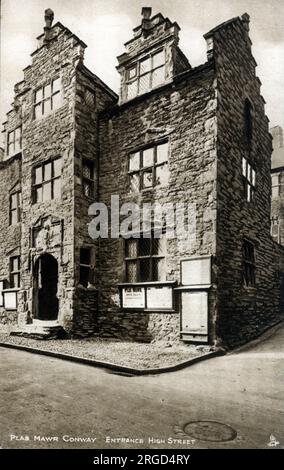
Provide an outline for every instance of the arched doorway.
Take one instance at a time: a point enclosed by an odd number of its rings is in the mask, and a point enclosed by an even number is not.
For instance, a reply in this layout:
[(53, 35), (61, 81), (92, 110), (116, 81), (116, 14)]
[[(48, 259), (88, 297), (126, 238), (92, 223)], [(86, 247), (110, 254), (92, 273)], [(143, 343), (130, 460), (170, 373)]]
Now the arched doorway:
[(34, 277), (34, 293), (35, 291), (34, 300), (34, 315), (36, 319), (43, 320), (54, 320), (58, 319), (59, 303), (57, 296), (58, 280), (58, 262), (51, 254), (42, 254), (37, 260), (35, 264)]

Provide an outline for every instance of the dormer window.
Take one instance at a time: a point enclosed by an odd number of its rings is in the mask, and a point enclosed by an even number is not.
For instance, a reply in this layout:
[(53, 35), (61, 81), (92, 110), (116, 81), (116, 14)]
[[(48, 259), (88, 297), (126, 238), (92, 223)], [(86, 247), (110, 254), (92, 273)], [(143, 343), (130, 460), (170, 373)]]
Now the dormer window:
[(126, 73), (127, 75), (126, 79), (127, 81), (127, 99), (129, 100), (150, 90), (163, 84), (165, 80), (165, 51), (161, 50), (144, 58), (139, 61), (134, 65), (127, 69)]

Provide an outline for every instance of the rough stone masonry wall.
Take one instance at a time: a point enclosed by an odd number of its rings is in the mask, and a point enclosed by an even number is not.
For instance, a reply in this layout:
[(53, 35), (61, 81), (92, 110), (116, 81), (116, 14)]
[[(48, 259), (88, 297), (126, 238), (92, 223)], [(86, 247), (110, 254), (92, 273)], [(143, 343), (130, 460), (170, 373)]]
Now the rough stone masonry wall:
[[(61, 247), (49, 246), (46, 250), (57, 259), (59, 268), (58, 296), (59, 300), (60, 321), (69, 331), (72, 327), (72, 316), (74, 281), (73, 258), (74, 166), (73, 162), (74, 148), (74, 109), (76, 64), (82, 59), (83, 51), (81, 44), (59, 25), (52, 31), (55, 37), (45, 46), (41, 47), (32, 54), (32, 65), (27, 67), (24, 71), (24, 80), (18, 87), (18, 95), (15, 99), (21, 99), (22, 132), (23, 136), (22, 143), (22, 195), (23, 205), (22, 218), (21, 265), (22, 269), (21, 276), (22, 289), (20, 293), (19, 316), (21, 322), (27, 321), (27, 316), (33, 312), (33, 286), (32, 265), (33, 258), (44, 251), (37, 252), (31, 245), (31, 230), (33, 226), (40, 217), (52, 216), (62, 220), (64, 227), (62, 236), (63, 242)], [(33, 167), (49, 159), (60, 155), (63, 159), (62, 180), (62, 191), (61, 198), (37, 204), (32, 204), (32, 177)], [(40, 119), (34, 119), (33, 104), (35, 90), (57, 76), (61, 77), (62, 97), (62, 105), (59, 109)]]
[[(195, 243), (191, 246), (179, 246), (176, 239), (167, 241), (167, 280), (180, 282), (180, 259), (193, 255), (215, 254), (216, 190), (215, 114), (216, 100), (214, 85), (214, 71), (207, 65), (188, 72), (186, 77), (147, 96), (143, 96), (117, 108), (103, 117), (100, 123), (100, 150), (99, 189), (100, 201), (110, 205), (111, 195), (119, 195), (120, 203), (131, 202), (187, 203), (196, 203), (197, 211), (197, 235)], [(134, 339), (142, 341), (163, 340), (174, 342), (179, 340), (180, 320), (179, 312), (173, 313), (130, 312), (122, 311), (120, 307), (118, 283), (125, 282), (124, 263), (124, 241), (116, 239), (100, 240), (97, 277), (99, 290), (99, 319), (100, 333), (104, 335)], [(167, 136), (169, 140), (169, 160), (170, 178), (168, 187), (145, 190), (137, 194), (130, 193), (130, 182), (128, 174), (128, 158), (130, 150), (156, 141), (157, 137)], [(210, 298), (210, 319), (215, 316), (214, 294)]]
[[(9, 225), (9, 217), (10, 193), (20, 189), (21, 171), (21, 161), (19, 157), (15, 157), (0, 164), (0, 236), (0, 280), (5, 280), (8, 287), (9, 285), (9, 262), (10, 256), (16, 256), (20, 255), (21, 224)], [(13, 311), (7, 311), (2, 307), (0, 307), (0, 323), (4, 324), (9, 323), (15, 323), (17, 319), (17, 314)]]
[[(270, 162), (272, 146), (268, 128), (268, 121), (264, 109), (264, 101), (260, 93), (261, 84), (255, 73), (256, 64), (251, 54), (251, 45), (246, 28), (247, 24), (238, 19), (214, 33), (214, 55), (216, 63), (218, 98), (218, 151), (218, 183), (217, 187), (218, 201), (217, 241), (218, 283), (218, 337), (226, 346), (233, 347), (252, 339), (267, 327), (275, 323), (279, 318), (279, 296), (278, 251), (270, 236), (270, 209), (271, 193)], [(242, 243), (245, 236), (255, 243), (256, 263), (256, 288), (244, 288), (243, 281)], [(256, 190), (254, 202), (249, 203), (245, 199), (242, 180), (242, 156), (249, 157), (256, 170)], [(244, 132), (244, 105), (247, 97), (253, 106), (253, 134), (250, 155), (245, 145)]]
[[(98, 161), (99, 155), (98, 132), (98, 113), (115, 101), (114, 94), (105, 90), (98, 79), (85, 72), (78, 68), (76, 72), (76, 93), (75, 116), (75, 153), (74, 157), (75, 173), (75, 187), (74, 194), (75, 198), (74, 217), (74, 237), (75, 249), (74, 260), (75, 266), (74, 271), (76, 290), (74, 296), (74, 307), (73, 334), (88, 335), (96, 331), (97, 311), (97, 291), (87, 289), (79, 284), (80, 248), (84, 247), (91, 248), (92, 252), (92, 272), (90, 277), (96, 286), (96, 280), (93, 274), (94, 267), (96, 263), (97, 242), (88, 235), (88, 224), (90, 220), (88, 213), (89, 206), (95, 201), (98, 201)], [(94, 162), (95, 174), (95, 182), (94, 197), (87, 197), (83, 194), (82, 181), (82, 166), (84, 158)]]

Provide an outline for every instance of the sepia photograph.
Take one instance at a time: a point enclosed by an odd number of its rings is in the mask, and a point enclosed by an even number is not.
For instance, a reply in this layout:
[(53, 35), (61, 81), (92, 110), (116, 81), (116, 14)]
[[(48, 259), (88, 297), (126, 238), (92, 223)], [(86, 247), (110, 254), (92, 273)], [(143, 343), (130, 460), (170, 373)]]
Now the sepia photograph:
[(30, 450), (92, 450), (92, 465), (168, 464), (188, 465), (196, 450), (269, 450), (284, 449), (284, 143), (284, 3), (280, 0), (96, 0), (1, 0), (0, 61), (0, 434), (0, 462), (6, 451)]

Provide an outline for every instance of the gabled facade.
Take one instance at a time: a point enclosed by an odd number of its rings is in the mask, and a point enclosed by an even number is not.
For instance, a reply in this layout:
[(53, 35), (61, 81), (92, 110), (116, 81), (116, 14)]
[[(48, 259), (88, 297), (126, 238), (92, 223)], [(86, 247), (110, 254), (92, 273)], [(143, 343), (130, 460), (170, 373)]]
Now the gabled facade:
[[(272, 144), (260, 89), (261, 84), (255, 73), (256, 64), (251, 52), (248, 14), (232, 19), (206, 34), (207, 62), (193, 69), (178, 46), (179, 26), (160, 14), (151, 17), (151, 9), (143, 8), (141, 25), (134, 29), (134, 37), (126, 43), (126, 52), (118, 57), (118, 71), (122, 77), (119, 97), (83, 65), (84, 44), (59, 22), (52, 26), (53, 12), (47, 9), (45, 32), (39, 38), (39, 47), (32, 55), (32, 63), (24, 72), (24, 80), (15, 86), (15, 99), (5, 125), (6, 147), (0, 170), (1, 192), (1, 255), (0, 276), (3, 304), (0, 308), (2, 321), (37, 324), (42, 321), (55, 322), (71, 334), (86, 336), (90, 334), (143, 341), (164, 340), (170, 343), (185, 341), (232, 347), (251, 339), (281, 319), (280, 304), (280, 252), (270, 235), (271, 180), (270, 171)], [(191, 209), (191, 237), (182, 240), (177, 237), (168, 238), (162, 229), (158, 239), (153, 235), (151, 214), (147, 237), (141, 237), (139, 225), (131, 239), (109, 233), (103, 238), (94, 239), (91, 228), (96, 226), (94, 202), (105, 206), (109, 215), (118, 210), (117, 204), (136, 204), (141, 214), (146, 204), (159, 204), (163, 208), (185, 204)]]

